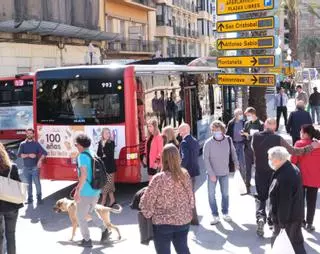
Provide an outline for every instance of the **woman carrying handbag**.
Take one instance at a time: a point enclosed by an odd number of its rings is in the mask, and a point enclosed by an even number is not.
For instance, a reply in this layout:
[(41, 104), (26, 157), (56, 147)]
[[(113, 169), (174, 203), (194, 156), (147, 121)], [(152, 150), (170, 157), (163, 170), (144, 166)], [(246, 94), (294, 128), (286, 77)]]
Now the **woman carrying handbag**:
[(111, 131), (109, 128), (104, 128), (102, 131), (101, 135), (101, 139), (98, 146), (97, 154), (103, 161), (107, 170), (108, 175), (108, 179), (106, 184), (102, 191), (102, 197), (101, 204), (104, 205), (106, 204), (107, 196), (109, 197), (109, 202), (108, 207), (113, 207), (116, 203), (115, 197), (114, 195), (115, 189), (115, 185), (114, 181), (115, 177), (116, 167), (114, 155), (115, 147), (115, 143), (112, 138)]
[[(13, 203), (2, 200), (0, 200), (0, 253), (4, 253), (4, 239), (6, 239), (7, 251), (8, 254), (16, 254), (15, 234), (16, 224), (18, 216), (18, 211), (23, 205), (22, 203), (20, 204)], [(18, 170), (16, 165), (12, 163), (7, 152), (6, 151), (4, 146), (0, 142), (0, 176), (6, 177), (10, 176), (11, 179), (21, 182), (18, 174)]]

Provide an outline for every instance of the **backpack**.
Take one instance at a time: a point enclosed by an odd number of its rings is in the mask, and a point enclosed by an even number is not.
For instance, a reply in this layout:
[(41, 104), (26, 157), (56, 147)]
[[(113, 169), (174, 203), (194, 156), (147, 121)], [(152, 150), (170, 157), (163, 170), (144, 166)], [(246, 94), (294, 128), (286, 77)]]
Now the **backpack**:
[(92, 176), (92, 180), (90, 184), (92, 188), (97, 190), (101, 189), (107, 184), (108, 180), (108, 176), (106, 168), (104, 163), (100, 158), (96, 156), (92, 156), (89, 152), (84, 151), (83, 154), (85, 154), (89, 156), (91, 158), (92, 162), (92, 171), (93, 169)]

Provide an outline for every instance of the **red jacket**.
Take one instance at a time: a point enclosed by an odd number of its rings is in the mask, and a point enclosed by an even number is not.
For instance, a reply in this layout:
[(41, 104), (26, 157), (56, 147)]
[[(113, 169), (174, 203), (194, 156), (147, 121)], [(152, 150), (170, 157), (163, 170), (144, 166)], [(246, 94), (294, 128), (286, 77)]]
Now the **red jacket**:
[[(304, 186), (320, 188), (320, 149), (317, 149), (313, 151), (312, 152), (302, 156), (292, 156), (291, 159), (292, 163), (293, 163), (299, 166), (301, 172), (303, 184)], [(304, 147), (311, 144), (313, 142), (310, 140), (300, 140), (295, 143), (295, 147)]]
[[(163, 147), (163, 139), (161, 135), (159, 134), (155, 136), (154, 136), (152, 140), (149, 154), (150, 155), (146, 154), (146, 156), (149, 156), (149, 164), (150, 168), (156, 169), (161, 167), (161, 159)], [(146, 141), (145, 149), (145, 153), (147, 153), (147, 142)]]

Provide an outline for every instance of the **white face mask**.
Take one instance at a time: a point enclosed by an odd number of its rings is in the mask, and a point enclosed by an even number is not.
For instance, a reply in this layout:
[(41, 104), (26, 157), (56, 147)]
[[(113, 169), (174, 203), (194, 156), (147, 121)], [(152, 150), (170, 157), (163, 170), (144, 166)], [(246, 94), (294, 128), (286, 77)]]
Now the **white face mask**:
[(269, 167), (273, 170), (277, 169), (273, 166), (273, 165), (271, 160), (269, 158), (268, 163)]
[(253, 119), (252, 116), (247, 116), (247, 120), (250, 121), (254, 120)]
[(221, 131), (215, 131), (217, 132), (213, 132), (213, 135), (215, 139), (220, 140), (223, 138), (223, 135)]

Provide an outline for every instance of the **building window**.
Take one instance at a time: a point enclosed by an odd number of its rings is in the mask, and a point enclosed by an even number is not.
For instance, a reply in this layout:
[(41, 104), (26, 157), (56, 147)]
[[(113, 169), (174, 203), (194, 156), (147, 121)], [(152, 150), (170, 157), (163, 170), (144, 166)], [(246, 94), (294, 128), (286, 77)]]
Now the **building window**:
[(112, 17), (108, 16), (106, 18), (106, 23), (105, 21), (106, 25), (106, 32), (113, 32), (112, 23)]
[(198, 19), (198, 30), (199, 34), (203, 36), (207, 36), (208, 34), (208, 25), (209, 21), (202, 19)]
[(171, 7), (164, 4), (160, 5), (157, 5), (156, 16), (156, 20), (157, 26), (172, 26), (172, 9)]

